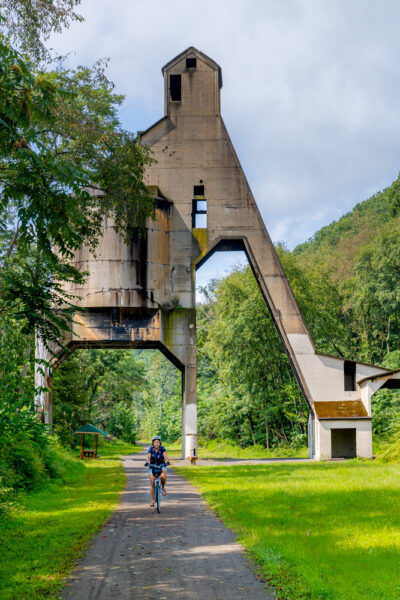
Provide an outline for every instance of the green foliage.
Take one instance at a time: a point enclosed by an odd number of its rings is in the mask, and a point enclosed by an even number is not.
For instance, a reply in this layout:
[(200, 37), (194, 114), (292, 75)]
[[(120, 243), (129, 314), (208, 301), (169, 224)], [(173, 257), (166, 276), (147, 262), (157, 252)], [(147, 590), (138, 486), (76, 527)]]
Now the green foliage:
[(391, 436), (398, 426), (400, 422), (400, 396), (398, 391), (383, 389), (375, 393), (372, 398), (372, 423), (374, 433), (384, 438), (387, 438)]
[(199, 417), (201, 435), (205, 437), (234, 439), (241, 445), (262, 444), (267, 447), (292, 443), (304, 445), (306, 429), (307, 409), (291, 369), (286, 355), (251, 270), (248, 266), (244, 269), (238, 269), (216, 284), (207, 304), (198, 307), (199, 351), (200, 355), (199, 366)]
[(154, 435), (159, 435), (166, 442), (172, 442), (178, 439), (181, 434), (181, 376), (176, 367), (158, 351), (147, 351), (142, 354), (147, 363), (147, 378), (146, 385), (138, 396), (142, 408), (140, 422), (141, 435), (149, 440)]
[(378, 459), (383, 462), (387, 462), (400, 463), (400, 424), (399, 413), (397, 413), (397, 419), (396, 423), (392, 426), (391, 430), (392, 434), (388, 437), (384, 438), (383, 443), (381, 442), (379, 446)]
[(25, 406), (17, 410), (3, 401), (0, 406), (0, 511), (7, 506), (7, 502), (13, 497), (15, 491), (34, 489), (50, 478), (57, 475), (54, 465), (50, 457), (53, 447), (53, 442), (46, 434), (43, 425), (39, 423), (33, 409)]
[(138, 418), (138, 410), (135, 398), (136, 388), (142, 389), (145, 384), (145, 368), (139, 354), (128, 350), (81, 350), (72, 354), (54, 373), (54, 411), (55, 431), (65, 444), (75, 444), (71, 432), (85, 423), (92, 422), (104, 430), (128, 442), (134, 442)]
[(136, 435), (136, 418), (131, 408), (127, 406), (122, 402), (119, 402), (112, 407), (106, 419), (105, 424), (108, 433), (123, 441), (130, 443), (135, 443)]

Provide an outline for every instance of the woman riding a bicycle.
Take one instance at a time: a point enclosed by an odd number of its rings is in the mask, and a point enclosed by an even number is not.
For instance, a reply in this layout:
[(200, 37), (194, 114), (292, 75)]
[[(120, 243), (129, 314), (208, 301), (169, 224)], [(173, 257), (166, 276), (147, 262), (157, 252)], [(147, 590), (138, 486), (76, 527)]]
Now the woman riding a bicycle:
[(150, 506), (154, 507), (155, 484), (156, 478), (153, 473), (152, 466), (156, 465), (161, 466), (162, 470), (160, 478), (162, 489), (162, 495), (165, 496), (167, 492), (165, 486), (167, 478), (167, 468), (166, 463), (169, 463), (169, 459), (165, 447), (161, 445), (161, 438), (155, 435), (152, 439), (152, 446), (149, 448), (146, 461), (149, 465), (148, 471), (150, 482), (150, 495), (151, 499)]

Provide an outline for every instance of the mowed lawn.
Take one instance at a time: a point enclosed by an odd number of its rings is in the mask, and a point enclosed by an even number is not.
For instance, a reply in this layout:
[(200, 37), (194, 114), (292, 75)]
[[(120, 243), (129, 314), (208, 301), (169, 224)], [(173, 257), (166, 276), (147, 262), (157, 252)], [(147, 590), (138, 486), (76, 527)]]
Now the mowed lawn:
[(266, 578), (275, 588), (278, 598), (286, 600), (400, 600), (400, 464), (355, 461), (339, 463), (283, 464), (219, 467), (191, 467), (176, 469), (198, 488), (205, 498), (216, 510), (226, 524), (238, 533), (239, 541), (248, 549), (263, 568)]
[(47, 484), (37, 491), (26, 494), (21, 498), (15, 509), (0, 520), (0, 600), (36, 600), (51, 597), (57, 592), (64, 578), (73, 567), (76, 559), (80, 557), (89, 540), (117, 505), (120, 491), (125, 487), (125, 475), (120, 458), (122, 454), (128, 454), (139, 450), (139, 447), (121, 443), (99, 447), (100, 459), (80, 461), (66, 458), (64, 480)]

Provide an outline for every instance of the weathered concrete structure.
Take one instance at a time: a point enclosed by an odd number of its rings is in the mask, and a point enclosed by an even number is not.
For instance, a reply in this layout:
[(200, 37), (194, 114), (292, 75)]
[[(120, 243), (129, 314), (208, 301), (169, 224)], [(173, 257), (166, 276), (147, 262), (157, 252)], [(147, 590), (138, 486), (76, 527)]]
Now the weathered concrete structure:
[[(344, 456), (372, 457), (371, 395), (387, 381), (400, 376), (372, 366), (324, 355), (317, 352), (262, 219), (222, 119), (220, 107), (221, 69), (215, 62), (194, 48), (189, 48), (163, 67), (165, 108), (165, 116), (141, 134), (142, 143), (151, 147), (157, 162), (147, 169), (146, 182), (156, 196), (156, 220), (147, 222), (147, 239), (134, 238), (128, 247), (116, 233), (108, 220), (104, 224), (104, 234), (94, 257), (86, 248), (76, 254), (74, 264), (90, 274), (84, 287), (69, 290), (81, 296), (81, 305), (88, 311), (77, 315), (72, 335), (64, 342), (72, 349), (82, 347), (132, 347), (159, 348), (182, 371), (183, 413), (182, 433), (184, 455), (189, 456), (196, 448), (196, 359), (195, 270), (214, 252), (220, 250), (244, 250), (271, 314), (310, 409), (309, 431), (310, 455), (317, 459)], [(41, 399), (50, 418), (51, 399)]]

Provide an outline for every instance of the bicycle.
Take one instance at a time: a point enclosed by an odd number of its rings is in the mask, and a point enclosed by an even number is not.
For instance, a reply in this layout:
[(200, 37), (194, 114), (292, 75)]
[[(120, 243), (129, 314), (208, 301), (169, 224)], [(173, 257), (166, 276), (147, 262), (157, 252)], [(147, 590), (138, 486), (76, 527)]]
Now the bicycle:
[[(162, 466), (165, 465), (160, 465), (150, 464), (146, 462), (144, 466), (146, 467), (150, 467), (152, 471), (153, 476), (156, 477), (155, 484), (155, 491), (154, 500), (157, 513), (160, 513), (160, 505), (162, 494), (162, 488), (161, 483), (160, 476), (162, 472)], [(166, 465), (170, 465), (169, 461)]]

